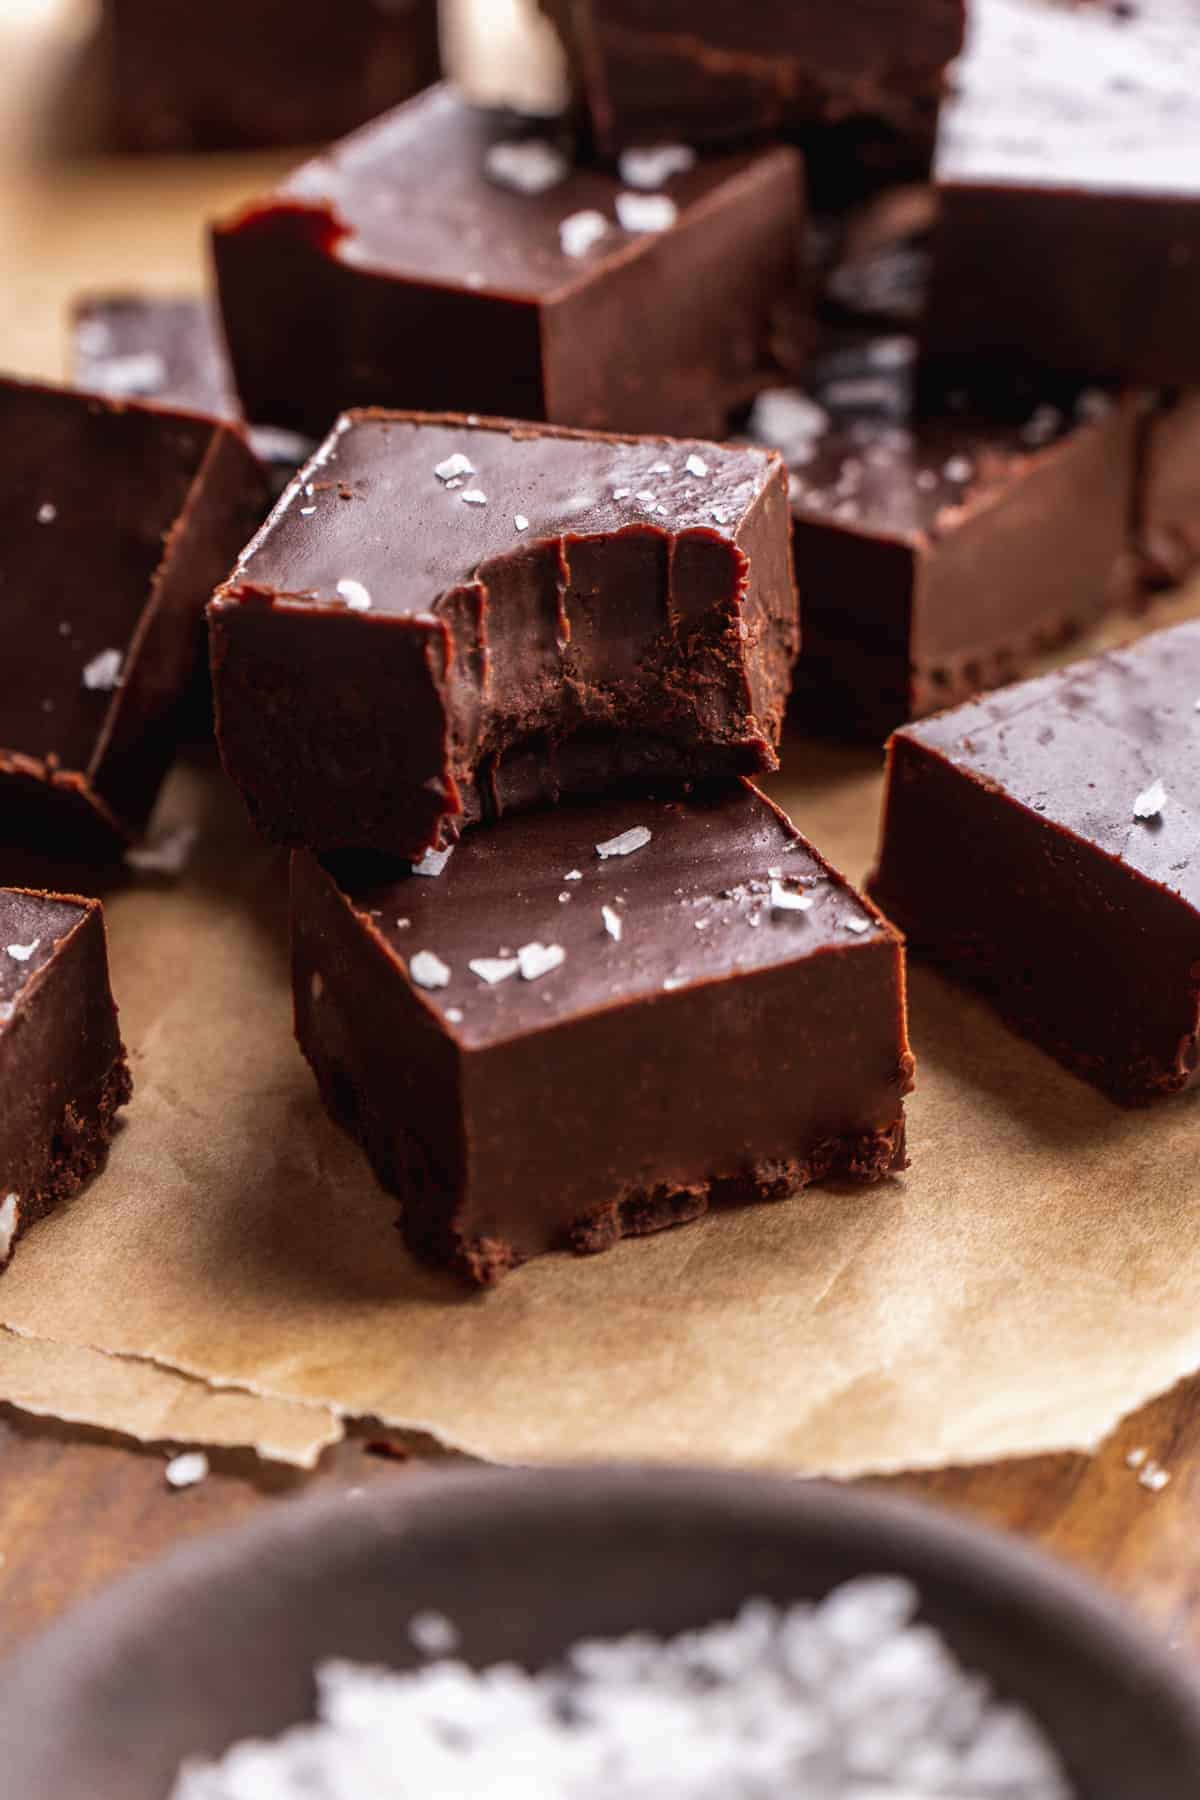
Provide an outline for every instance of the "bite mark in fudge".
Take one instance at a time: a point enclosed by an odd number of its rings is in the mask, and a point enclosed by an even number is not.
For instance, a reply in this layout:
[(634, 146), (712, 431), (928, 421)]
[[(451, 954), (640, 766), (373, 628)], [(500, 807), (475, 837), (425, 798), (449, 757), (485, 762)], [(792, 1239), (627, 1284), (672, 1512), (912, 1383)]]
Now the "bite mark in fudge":
[(903, 1104), (913, 1074), (905, 1027), (902, 946), (892, 929), (800, 838), (788, 820), (749, 784), (734, 782), (674, 798), (643, 794), (515, 816), (463, 840), (435, 879), (400, 878), (364, 861), (293, 857), (293, 970), (297, 1036), (332, 1114), (363, 1145), (382, 1184), (403, 1198), (402, 1231), (414, 1252), (482, 1285), (544, 1250), (603, 1251), (618, 1239), (693, 1220), (717, 1203), (777, 1199), (830, 1175), (875, 1180), (905, 1166)]
[(1137, 0), (1137, 5), (1059, 5), (1050, 0), (981, 0), (973, 9), (968, 49), (955, 72), (956, 95), (943, 109), (936, 164), (941, 204), (926, 341), (931, 352), (951, 360), (1002, 356), (1094, 380), (1183, 386), (1200, 384), (1200, 41), (1194, 0)]
[(1190, 1086), (1200, 1064), (1200, 623), (1190, 623), (908, 728), (892, 739), (882, 846), (871, 893), (906, 933), (910, 947), (982, 993), (1016, 1029), (1122, 1104), (1141, 1104)]
[(207, 599), (261, 515), (265, 497), (257, 465), (238, 432), (209, 419), (8, 379), (0, 383), (0, 432), (8, 449), (0, 499), (0, 613), (5, 649), (0, 661), (0, 843), (66, 856), (111, 853), (143, 826), (177, 743), (181, 699), (196, 666)]
[(735, 140), (816, 124), (879, 121), (905, 132), (924, 129), (922, 109), (936, 102), (945, 65), (959, 52), (964, 30), (963, 0), (921, 0), (901, 8), (887, 0), (858, 0), (852, 7), (825, 0), (798, 7), (793, 0), (759, 0), (738, 8), (722, 0), (661, 0), (650, 10), (642, 0), (541, 0), (565, 40), (587, 98), (594, 131), (601, 147), (611, 151), (627, 144), (676, 138), (699, 144)]
[(436, 80), (439, 71), (437, 0), (339, 0), (332, 10), (326, 0), (208, 0), (200, 7), (187, 0), (105, 0), (105, 50), (110, 80), (115, 137), (122, 148), (155, 152), (319, 143), (351, 129)]
[(910, 340), (879, 337), (829, 354), (815, 367), (807, 390), (769, 391), (760, 397), (751, 420), (752, 437), (780, 448), (791, 465), (796, 565), (804, 632), (793, 707), (798, 721), (821, 733), (882, 738), (905, 721), (1017, 677), (1034, 659), (1128, 597), (1134, 469), (1142, 402), (1133, 396), (1114, 402), (1101, 392), (981, 384), (952, 398), (915, 393)]
[(613, 173), (576, 166), (544, 132), (537, 179), (527, 151), (532, 127), (471, 108), (440, 85), (301, 167), (271, 196), (215, 228), (214, 251), (223, 317), (237, 382), (247, 416), (322, 436), (343, 408), (366, 405), (489, 413), (594, 428), (720, 437), (730, 408), (746, 401), (765, 378), (779, 301), (798, 287), (803, 207), (801, 162), (790, 148), (712, 158), (672, 175), (659, 195), (628, 193)]
[(1138, 544), (1149, 587), (1170, 587), (1184, 582), (1200, 569), (1200, 391), (1166, 398), (1148, 421), (1141, 462), (1137, 510)]
[(0, 888), (0, 1267), (9, 1259), (16, 1237), (38, 1218), (75, 1192), (102, 1163), (115, 1128), (115, 1112), (129, 1101), (132, 1087), (110, 991), (102, 907), (98, 901)]
[(373, 849), (409, 857), (454, 838), (461, 824), (630, 778), (750, 772), (773, 768), (798, 637), (785, 473), (774, 454), (671, 439), (625, 439), (493, 421), (372, 411), (347, 415), (289, 491), (209, 609), (219, 739), (226, 766), (260, 827), (278, 840), (319, 850)]

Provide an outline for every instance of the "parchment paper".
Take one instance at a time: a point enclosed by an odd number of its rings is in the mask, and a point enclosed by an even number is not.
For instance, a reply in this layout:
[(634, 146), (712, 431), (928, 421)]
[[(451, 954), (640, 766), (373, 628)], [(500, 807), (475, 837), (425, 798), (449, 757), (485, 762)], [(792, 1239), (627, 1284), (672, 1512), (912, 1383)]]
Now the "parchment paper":
[[(727, 1215), (584, 1262), (547, 1258), (478, 1299), (411, 1265), (392, 1226), (393, 1211), (354, 1147), (324, 1117), (290, 1032), (282, 861), (256, 843), (219, 775), (183, 769), (170, 782), (161, 821), (195, 817), (203, 832), (194, 864), (177, 886), (148, 880), (108, 898), (114, 979), (138, 1088), (106, 1173), (70, 1207), (35, 1228), (0, 1281), (0, 1322), (27, 1336), (0, 1335), (0, 1399), (144, 1437), (245, 1443), (307, 1465), (349, 1414), (423, 1426), (446, 1442), (498, 1459), (636, 1455), (764, 1464), (845, 1473), (1094, 1445), (1120, 1414), (1200, 1365), (1200, 1095), (1127, 1116), (1007, 1033), (982, 1007), (917, 971), (911, 985), (919, 1086), (911, 1106), (912, 1171), (876, 1190), (820, 1190), (770, 1209)], [(81, 286), (138, 285), (198, 290), (203, 272), (203, 221), (264, 187), (293, 157), (107, 158), (72, 154), (86, 123), (81, 46), (91, 13), (82, 0), (0, 11), (0, 245), (7, 277), (0, 301), (6, 367), (61, 374), (65, 304)], [(857, 877), (871, 860), (878, 792), (876, 759), (792, 744), (778, 793), (815, 841)]]
[[(108, 898), (112, 967), (138, 1090), (106, 1172), (81, 1199), (34, 1229), (0, 1283), (0, 1321), (37, 1339), (135, 1357), (255, 1395), (329, 1409), (298, 1450), (276, 1422), (240, 1412), (237, 1423), (273, 1454), (305, 1460), (338, 1413), (423, 1428), (450, 1446), (502, 1461), (627, 1456), (767, 1465), (841, 1475), (1095, 1444), (1123, 1413), (1200, 1364), (1200, 1093), (1143, 1113), (1125, 1114), (1004, 1029), (982, 1006), (918, 969), (911, 984), (919, 1085), (911, 1105), (912, 1171), (882, 1187), (818, 1189), (778, 1205), (724, 1215), (590, 1259), (544, 1258), (480, 1297), (411, 1262), (393, 1226), (394, 1211), (353, 1144), (326, 1119), (291, 1034), (283, 858), (256, 841), (217, 770), (177, 770), (159, 822), (197, 821), (202, 839), (180, 882), (143, 881)], [(776, 791), (816, 843), (858, 877), (875, 847), (878, 757), (791, 741)], [(57, 1364), (44, 1346), (40, 1405), (89, 1416), (74, 1352)], [(154, 1396), (130, 1389), (127, 1418), (109, 1380), (93, 1409), (102, 1422), (142, 1433)]]

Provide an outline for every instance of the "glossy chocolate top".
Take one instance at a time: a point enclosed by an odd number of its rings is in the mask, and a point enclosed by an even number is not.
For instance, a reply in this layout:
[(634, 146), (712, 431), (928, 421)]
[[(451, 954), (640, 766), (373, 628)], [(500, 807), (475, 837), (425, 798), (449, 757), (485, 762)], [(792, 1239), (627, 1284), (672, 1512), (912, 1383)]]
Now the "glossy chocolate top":
[[(755, 440), (780, 448), (791, 471), (790, 492), (796, 517), (911, 541), (935, 540), (950, 532), (1068, 434), (1107, 414), (1112, 402), (1101, 390), (1021, 400), (1013, 423), (993, 414), (992, 397), (959, 391), (945, 397), (936, 411), (916, 400), (912, 339), (880, 336), (827, 355), (814, 366), (807, 389), (769, 389), (757, 402), (748, 428)], [(1013, 408), (1015, 377), (1003, 396), (1005, 411)]]
[(88, 910), (82, 903), (28, 890), (0, 888), (0, 1029), (6, 1023), (13, 1005), (30, 979), (53, 958), (57, 944), (77, 926)]
[(615, 534), (630, 529), (675, 533), (686, 531), (731, 540), (779, 465), (763, 450), (735, 450), (697, 441), (627, 439), (498, 421), (468, 421), (457, 417), (360, 411), (346, 415), (285, 495), (241, 562), (230, 584), (372, 612), (419, 614), (488, 561), (550, 537)]
[[(888, 930), (872, 909), (801, 839), (784, 816), (750, 785), (734, 782), (687, 800), (630, 796), (506, 817), (495, 826), (468, 833), (437, 874), (374, 882), (346, 862), (331, 864), (391, 951), (408, 966), (415, 991), (465, 1045), (479, 1047), (586, 1013), (785, 963), (816, 952), (847, 952)], [(563, 954), (559, 965), (529, 979), (516, 967), (520, 953), (538, 945)], [(417, 976), (439, 978), (439, 967), (450, 972), (446, 986), (423, 986)], [(807, 910), (786, 902), (810, 897)]]
[(241, 417), (215, 311), (207, 300), (131, 294), (82, 297), (75, 305), (72, 321), (72, 374), (78, 385), (114, 398), (153, 399), (233, 420)]
[(952, 98), (942, 110), (936, 165), (941, 180), (1008, 183), (1200, 195), (1200, 17), (1195, 0), (1094, 0), (1068, 6), (1060, 0), (973, 0), (966, 52), (955, 68)]
[[(787, 149), (712, 157), (666, 179), (656, 194), (626, 191), (616, 176), (598, 166), (574, 167), (569, 139), (551, 122), (541, 127), (467, 106), (446, 85), (437, 85), (299, 168), (261, 208), (248, 211), (230, 227), (253, 229), (255, 219), (275, 205), (297, 204), (329, 212), (325, 240), (330, 252), (345, 262), (452, 288), (544, 299), (587, 279), (596, 268), (636, 257), (679, 217), (700, 206), (715, 191), (795, 153)], [(582, 214), (599, 215), (604, 228), (587, 247), (569, 254), (560, 227)], [(521, 140), (515, 169), (496, 148)], [(618, 219), (618, 201), (627, 224)]]
[(0, 749), (57, 762), (66, 769), (87, 771), (171, 531), (179, 517), (217, 429), (211, 420), (14, 380), (0, 381), (0, 431), (6, 467), (0, 490), (0, 612), (6, 649), (0, 660)]
[(1200, 620), (1154, 634), (1121, 651), (1082, 661), (1060, 672), (1020, 684), (908, 728), (900, 734), (945, 755), (954, 766), (968, 772), (1196, 906), (1200, 906)]

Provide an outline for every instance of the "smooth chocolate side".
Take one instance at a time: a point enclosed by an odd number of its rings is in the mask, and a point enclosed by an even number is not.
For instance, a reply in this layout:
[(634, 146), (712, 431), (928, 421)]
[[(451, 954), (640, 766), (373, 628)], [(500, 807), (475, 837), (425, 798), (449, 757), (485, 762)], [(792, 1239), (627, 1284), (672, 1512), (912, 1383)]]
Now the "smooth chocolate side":
[[(1195, 814), (1200, 627), (1191, 624), (902, 731), (892, 739), (881, 851), (868, 891), (905, 932), (910, 948), (980, 992), (1017, 1030), (1122, 1104), (1139, 1106), (1194, 1084), (1200, 1064), (1200, 901)], [(1164, 785), (1162, 808), (1146, 812), (1156, 779)]]
[[(694, 1219), (713, 1205), (780, 1198), (828, 1175), (874, 1180), (904, 1166), (903, 1100), (913, 1072), (905, 1034), (902, 944), (755, 790), (737, 784), (678, 798), (642, 795), (516, 817), (464, 841), (438, 878), (395, 877), (361, 862), (293, 857), (293, 970), (297, 1036), (333, 1115), (362, 1143), (382, 1184), (403, 1198), (402, 1228), (411, 1249), (476, 1284), (489, 1284), (529, 1257), (563, 1247), (590, 1254), (629, 1236)], [(538, 979), (487, 984), (467, 968), (467, 958), (517, 950), (527, 933), (565, 947), (563, 965)], [(809, 912), (772, 911), (767, 870), (779, 866), (790, 890), (812, 894)], [(418, 987), (409, 972), (419, 950), (434, 951), (450, 971), (444, 992)], [(594, 847), (638, 823), (652, 840), (627, 858), (604, 862)], [(619, 940), (605, 927), (601, 903), (623, 921)]]
[(1200, 570), (1200, 391), (1168, 396), (1147, 422), (1137, 500), (1137, 541), (1147, 585), (1152, 588), (1177, 586)]
[[(14, 1234), (0, 1260), (6, 1260), (13, 1240), (35, 1221), (78, 1190), (103, 1162), (115, 1128), (115, 1113), (130, 1100), (132, 1086), (109, 984), (102, 908), (98, 901), (0, 888), (0, 1094), (0, 1201), (15, 1194)], [(25, 962), (12, 958), (9, 945), (36, 946)]]

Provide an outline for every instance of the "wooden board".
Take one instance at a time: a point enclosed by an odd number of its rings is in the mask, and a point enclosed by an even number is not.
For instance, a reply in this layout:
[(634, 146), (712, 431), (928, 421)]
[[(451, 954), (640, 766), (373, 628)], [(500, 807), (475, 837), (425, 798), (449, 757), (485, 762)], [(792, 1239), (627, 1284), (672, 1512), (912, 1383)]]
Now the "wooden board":
[[(87, 142), (96, 116), (96, 89), (87, 51), (89, 0), (15, 0), (0, 6), (0, 250), (6, 277), (0, 291), (0, 359), (11, 370), (57, 375), (65, 368), (65, 312), (78, 289), (139, 285), (182, 292), (199, 290), (204, 270), (204, 220), (265, 186), (290, 158), (120, 159), (97, 155)], [(166, 1488), (163, 1454), (0, 1411), (0, 1648), (8, 1648), (115, 1575), (201, 1532), (236, 1522), (310, 1486), (403, 1479), (431, 1453), (424, 1445), (404, 1464), (371, 1456), (360, 1438), (337, 1450), (313, 1478), (263, 1468), (244, 1456), (214, 1457), (214, 1474), (198, 1488), (176, 1493)], [(875, 1483), (916, 1493), (1023, 1533), (1090, 1571), (1127, 1599), (1184, 1654), (1200, 1651), (1200, 1379), (1145, 1407), (1094, 1460), (1065, 1456)], [(1170, 1485), (1158, 1495), (1143, 1489), (1124, 1459), (1134, 1447), (1143, 1447), (1171, 1473)]]

